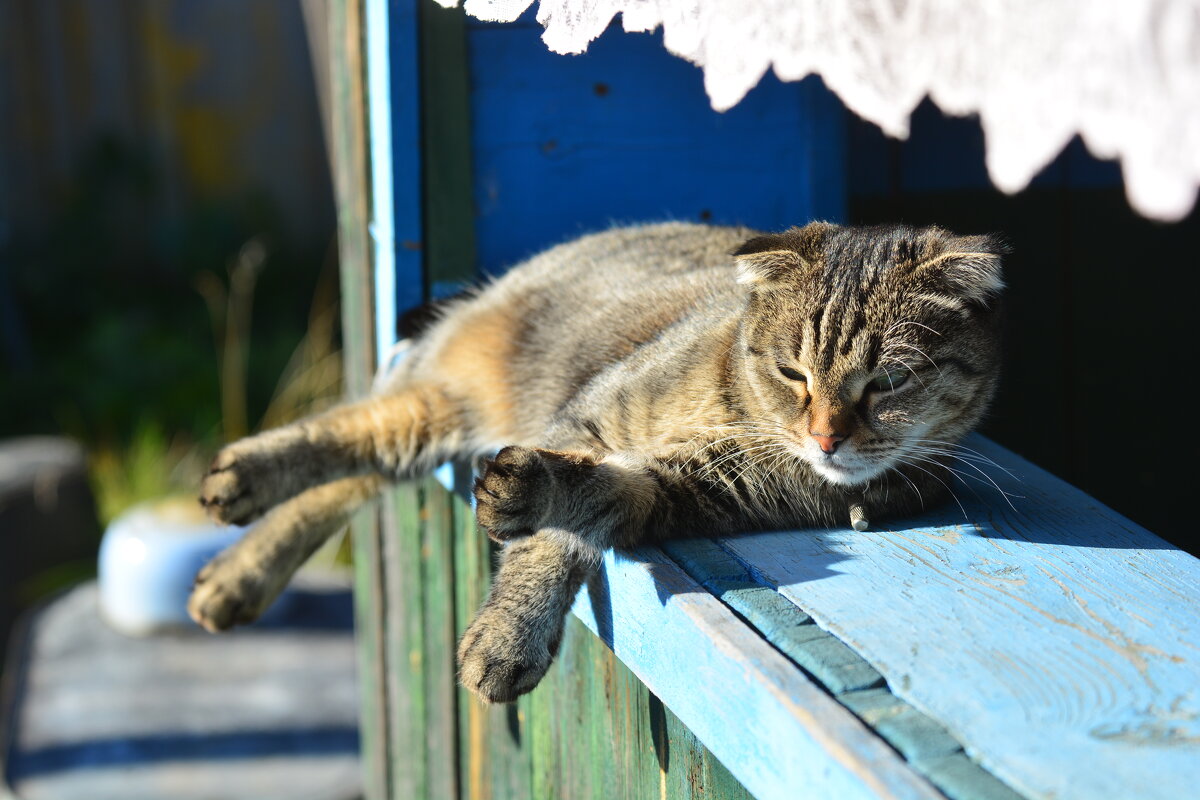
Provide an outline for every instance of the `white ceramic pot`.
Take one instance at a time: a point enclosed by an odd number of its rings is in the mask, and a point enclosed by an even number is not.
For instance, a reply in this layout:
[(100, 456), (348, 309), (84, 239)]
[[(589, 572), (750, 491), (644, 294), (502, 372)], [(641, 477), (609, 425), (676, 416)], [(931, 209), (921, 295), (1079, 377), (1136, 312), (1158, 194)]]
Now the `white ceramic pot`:
[(102, 538), (99, 557), (99, 596), (102, 616), (117, 630), (132, 635), (143, 635), (165, 629), (196, 626), (188, 617), (186, 606), (196, 572), (215, 555), (241, 537), (246, 529), (242, 527), (217, 525), (207, 520), (193, 499), (176, 499), (144, 504), (134, 507), (112, 522)]

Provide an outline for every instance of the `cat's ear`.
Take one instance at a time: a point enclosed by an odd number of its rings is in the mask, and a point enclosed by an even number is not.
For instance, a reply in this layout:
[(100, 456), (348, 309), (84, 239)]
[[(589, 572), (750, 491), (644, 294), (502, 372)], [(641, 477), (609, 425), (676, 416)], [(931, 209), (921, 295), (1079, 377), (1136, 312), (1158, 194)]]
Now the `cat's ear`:
[(946, 291), (969, 302), (985, 307), (1004, 290), (1002, 267), (1003, 256), (1010, 252), (1008, 245), (995, 236), (972, 236), (968, 237), (957, 237), (949, 243), (946, 250), (930, 259), (920, 267), (923, 272), (934, 275)]
[(801, 266), (800, 255), (780, 240), (782, 235), (767, 235), (750, 239), (733, 252), (737, 266), (737, 283), (751, 285), (765, 285), (777, 282)]
[(819, 259), (820, 246), (825, 236), (837, 226), (828, 223), (817, 222), (801, 227), (795, 227), (781, 233), (754, 237), (743, 244), (732, 253), (737, 263), (737, 279), (739, 283), (762, 287), (781, 281), (790, 275), (808, 272)]

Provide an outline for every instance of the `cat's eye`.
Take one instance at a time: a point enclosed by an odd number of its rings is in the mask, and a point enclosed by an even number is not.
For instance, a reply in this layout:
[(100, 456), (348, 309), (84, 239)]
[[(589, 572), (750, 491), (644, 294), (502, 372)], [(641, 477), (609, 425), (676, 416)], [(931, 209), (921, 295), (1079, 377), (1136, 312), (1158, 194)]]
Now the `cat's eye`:
[(786, 378), (793, 381), (807, 382), (806, 376), (800, 372), (792, 368), (782, 365), (778, 365), (778, 368), (781, 374)]
[(907, 370), (893, 370), (892, 372), (886, 373), (882, 376), (875, 378), (868, 382), (867, 388), (872, 391), (879, 392), (890, 392), (895, 390), (906, 384), (911, 376), (911, 372)]

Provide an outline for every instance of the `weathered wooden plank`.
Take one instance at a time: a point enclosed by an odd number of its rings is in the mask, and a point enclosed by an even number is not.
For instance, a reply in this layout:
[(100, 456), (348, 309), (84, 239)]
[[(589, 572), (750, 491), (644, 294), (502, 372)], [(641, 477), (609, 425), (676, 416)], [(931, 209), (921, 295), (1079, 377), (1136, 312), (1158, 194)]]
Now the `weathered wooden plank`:
[(370, 187), (367, 168), (366, 116), (364, 74), (362, 0), (330, 0), (330, 37), (334, 182), (337, 208), (340, 276), (343, 308), (342, 322), (346, 388), (350, 396), (361, 396), (369, 389), (375, 362), (374, 298), (369, 235), (370, 205)]
[(801, 785), (817, 796), (854, 797), (938, 797), (938, 793), (859, 720), (803, 675), (802, 671), (736, 618), (727, 607), (687, 576), (676, 564), (655, 548), (641, 548), (629, 554), (611, 552), (605, 557), (602, 574), (579, 594), (573, 612), (679, 717), (748, 790), (761, 800), (792, 797)]
[(568, 797), (580, 800), (608, 800), (615, 797), (660, 797), (681, 800), (747, 800), (752, 796), (655, 696), (578, 619), (570, 618), (558, 662), (531, 697), (522, 726), (533, 757), (532, 797)]
[(859, 656), (830, 634), (814, 624), (810, 617), (774, 589), (756, 581), (749, 571), (712, 540), (698, 539), (670, 542), (663, 546), (664, 551), (692, 577), (714, 594), (785, 655), (802, 667), (830, 692), (836, 695), (851, 691), (865, 689), (882, 684), (883, 677)]
[[(534, 797), (530, 790), (531, 760), (528, 738), (523, 735), (523, 722), (530, 699), (524, 697), (519, 704), (507, 706), (486, 706), (460, 687), (458, 696), (460, 796), (472, 800)], [(471, 507), (458, 496), (453, 496), (453, 507), (457, 539), (455, 548), (456, 578), (456, 621), (458, 634), (464, 631), (485, 597), (490, 584), (494, 560), (494, 547), (477, 525)]]
[[(368, 390), (375, 363), (375, 339), (369, 237), (369, 185), (367, 175), (366, 117), (362, 41), (362, 0), (330, 0), (328, 15), (331, 93), (331, 157), (337, 210), (345, 382), (349, 396), (361, 396)], [(379, 527), (374, 508), (356, 515), (352, 526), (356, 574), (355, 609), (359, 653), (360, 721), (365, 795), (374, 799), (388, 796), (390, 764), (387, 755), (387, 672), (384, 649), (383, 561)]]
[(425, 684), (426, 670), (445, 667), (438, 664), (430, 665), (425, 661), (424, 590), (422, 582), (421, 500), (419, 485), (406, 482), (387, 493), (381, 516), (385, 601), (384, 645), (388, 674), (388, 756), (391, 766), (391, 784), (389, 798), (428, 797), (428, 761), (426, 747), (427, 714)]
[(1200, 562), (1106, 508), (1088, 496), (979, 436), (967, 445), (1013, 472), (1017, 479), (978, 461), (1012, 497), (1013, 507), (991, 487), (957, 488), (969, 522), (955, 504), (865, 533), (833, 530), (734, 537), (722, 540), (723, 546), (878, 668), (896, 694), (945, 726), (985, 768), (1023, 794), (1038, 798), (1128, 797), (1147, 798), (1188, 796), (1200, 780), (1200, 665)]
[(421, 483), (420, 567), (423, 602), (423, 638), (422, 661), (424, 668), (423, 690), (425, 698), (425, 749), (427, 764), (427, 797), (458, 797), (457, 730), (457, 690), (455, 664), (456, 624), (454, 609), (454, 538), (457, 532), (449, 494), (432, 478)]
[(378, 510), (371, 506), (357, 513), (351, 524), (355, 579), (354, 595), (356, 642), (358, 653), (360, 708), (360, 725), (365, 795), (373, 799), (386, 797), (390, 780), (387, 742), (388, 696), (386, 689), (388, 683), (384, 649), (384, 614), (381, 540), (379, 535)]
[(974, 800), (985, 797), (991, 800), (1017, 800), (1017, 795), (963, 754), (961, 744), (939, 723), (913, 708), (883, 687), (883, 676), (849, 647), (813, 622), (812, 618), (773, 588), (765, 585), (750, 570), (716, 542), (707, 538), (669, 542), (662, 549), (687, 572), (724, 602), (777, 649), (801, 667), (906, 758), (911, 765), (954, 800)]

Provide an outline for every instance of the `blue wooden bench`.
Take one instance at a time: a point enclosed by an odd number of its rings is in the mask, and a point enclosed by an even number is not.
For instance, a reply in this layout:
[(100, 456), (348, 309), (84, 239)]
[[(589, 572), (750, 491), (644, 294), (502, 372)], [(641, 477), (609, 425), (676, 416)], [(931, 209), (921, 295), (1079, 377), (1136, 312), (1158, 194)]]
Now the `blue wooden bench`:
[[(1200, 562), (981, 436), (970, 441), (990, 479), (956, 489), (961, 501), (873, 531), (827, 530), (745, 536), (609, 554), (600, 577), (580, 593), (557, 664), (536, 691), (510, 707), (484, 707), (453, 685), (453, 645), (485, 593), (493, 556), (463, 501), (434, 481), (398, 488), (377, 513), (356, 522), (358, 626), (366, 696), (362, 721), (369, 797), (760, 797), (1140, 798), (1188, 796), (1200, 779)], [(581, 58), (548, 54), (531, 19), (506, 26), (480, 24), (417, 0), (334, 0), (335, 125), (348, 374), (351, 391), (366, 391), (374, 365), (392, 345), (402, 311), (428, 296), (440, 296), (552, 243), (620, 221), (672, 218), (738, 222), (774, 230), (815, 218), (846, 219), (845, 118), (837, 101), (815, 80), (783, 85), (769, 76), (737, 107), (721, 116), (710, 111), (695, 69), (665, 54), (657, 37), (607, 33)]]

